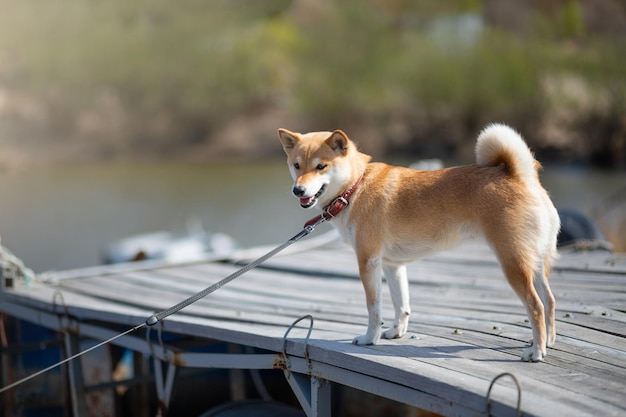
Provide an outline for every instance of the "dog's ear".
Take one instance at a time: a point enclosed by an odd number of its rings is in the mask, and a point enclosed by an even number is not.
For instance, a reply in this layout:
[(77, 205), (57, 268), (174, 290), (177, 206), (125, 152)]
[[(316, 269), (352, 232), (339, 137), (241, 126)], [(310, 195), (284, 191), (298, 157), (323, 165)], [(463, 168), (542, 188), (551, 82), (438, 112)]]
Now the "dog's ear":
[(350, 141), (346, 134), (341, 130), (335, 130), (331, 135), (326, 141), (326, 144), (333, 149), (333, 151), (342, 155), (346, 155), (348, 151), (349, 143)]
[(287, 154), (300, 140), (299, 135), (290, 131), (286, 129), (280, 128), (278, 131), (280, 140), (282, 144), (284, 150)]

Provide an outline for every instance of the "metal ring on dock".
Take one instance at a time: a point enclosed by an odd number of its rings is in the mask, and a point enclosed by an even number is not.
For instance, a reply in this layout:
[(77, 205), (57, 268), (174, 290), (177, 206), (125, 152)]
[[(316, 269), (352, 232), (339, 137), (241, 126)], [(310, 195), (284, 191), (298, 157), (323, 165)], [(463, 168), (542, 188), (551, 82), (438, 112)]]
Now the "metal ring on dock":
[[(52, 302), (53, 308), (59, 319), (59, 328), (66, 330), (71, 330), (71, 319), (66, 301), (65, 301), (63, 293), (58, 289), (53, 292), (52, 298)], [(61, 312), (56, 312), (56, 306), (59, 305), (64, 310)], [(67, 325), (63, 325), (62, 317), (65, 317), (67, 321)], [(61, 302), (60, 304), (57, 304), (57, 298), (59, 298)]]
[(522, 392), (521, 385), (516, 377), (512, 374), (508, 372), (504, 372), (496, 376), (491, 382), (487, 393), (486, 400), (486, 416), (489, 417), (491, 416), (490, 410), (491, 404), (491, 398), (490, 400), (491, 391), (496, 381), (502, 377), (506, 376), (510, 376), (516, 384), (518, 392), (517, 407), (517, 417), (522, 417), (521, 406), (521, 394)]
[(289, 327), (285, 333), (283, 337), (282, 346), (282, 350), (281, 352), (284, 359), (288, 371), (290, 369), (286, 352), (286, 347), (287, 337), (291, 330), (301, 321), (307, 318), (310, 320), (309, 330), (305, 338), (305, 342), (304, 355), (309, 371), (311, 370), (311, 366), (308, 354), (308, 344), (310, 336), (311, 335), (314, 323), (313, 315), (308, 314), (301, 317), (294, 321)]
[[(157, 340), (162, 349), (162, 355), (165, 360), (167, 357), (167, 350), (163, 342), (162, 335), (163, 325), (162, 321), (158, 321), (159, 325), (157, 328)], [(151, 337), (151, 333), (152, 327), (147, 325), (146, 332), (146, 343), (148, 344), (150, 356), (154, 356), (154, 343)]]

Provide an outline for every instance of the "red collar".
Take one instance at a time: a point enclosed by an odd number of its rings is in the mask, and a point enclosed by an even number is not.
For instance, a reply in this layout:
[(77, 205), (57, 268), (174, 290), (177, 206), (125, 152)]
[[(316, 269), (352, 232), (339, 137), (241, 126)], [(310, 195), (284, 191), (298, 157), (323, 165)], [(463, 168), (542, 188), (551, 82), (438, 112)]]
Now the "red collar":
[(352, 195), (356, 190), (362, 178), (362, 176), (357, 179), (357, 180), (350, 188), (330, 202), (330, 203), (323, 208), (323, 213), (308, 221), (304, 226), (306, 228), (323, 220), (325, 221), (330, 220), (338, 215), (343, 209), (349, 205), (349, 201)]

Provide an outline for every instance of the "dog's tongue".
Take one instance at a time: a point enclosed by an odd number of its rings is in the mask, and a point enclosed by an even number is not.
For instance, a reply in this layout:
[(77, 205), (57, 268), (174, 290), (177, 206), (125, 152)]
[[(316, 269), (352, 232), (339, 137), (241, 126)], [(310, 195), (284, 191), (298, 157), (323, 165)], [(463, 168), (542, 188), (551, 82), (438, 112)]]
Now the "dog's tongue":
[(304, 198), (299, 198), (300, 204), (305, 206), (311, 204), (312, 200), (313, 202), (314, 197), (308, 197)]

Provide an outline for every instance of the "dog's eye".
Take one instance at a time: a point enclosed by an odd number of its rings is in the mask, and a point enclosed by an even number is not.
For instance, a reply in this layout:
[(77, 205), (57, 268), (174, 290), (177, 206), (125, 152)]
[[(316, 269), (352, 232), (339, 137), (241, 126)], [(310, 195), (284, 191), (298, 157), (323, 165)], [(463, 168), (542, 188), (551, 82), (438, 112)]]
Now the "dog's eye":
[(316, 168), (318, 170), (322, 170), (326, 168), (328, 166), (324, 164), (318, 164)]
[(300, 168), (300, 164), (298, 163), (294, 163), (293, 165), (296, 170), (299, 170)]

